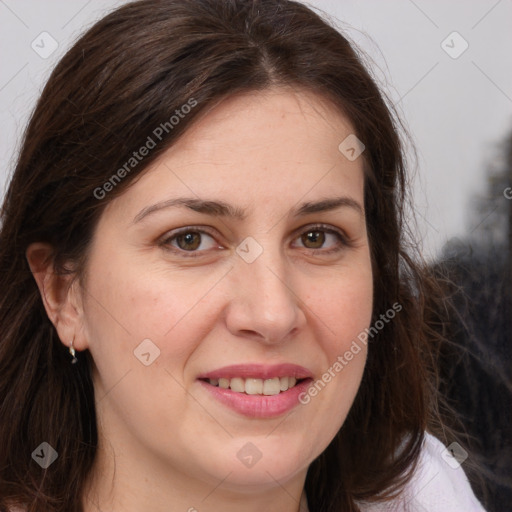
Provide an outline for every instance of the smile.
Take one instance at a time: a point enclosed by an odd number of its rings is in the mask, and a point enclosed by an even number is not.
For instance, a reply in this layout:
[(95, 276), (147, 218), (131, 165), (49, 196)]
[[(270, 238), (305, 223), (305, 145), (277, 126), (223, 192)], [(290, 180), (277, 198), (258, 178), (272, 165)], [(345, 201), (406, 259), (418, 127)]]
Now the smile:
[(247, 417), (254, 418), (273, 418), (287, 413), (301, 404), (298, 397), (307, 390), (313, 379), (313, 373), (305, 367), (293, 364), (284, 363), (275, 365), (247, 364), (231, 365), (198, 375), (197, 380), (203, 390), (220, 405)]

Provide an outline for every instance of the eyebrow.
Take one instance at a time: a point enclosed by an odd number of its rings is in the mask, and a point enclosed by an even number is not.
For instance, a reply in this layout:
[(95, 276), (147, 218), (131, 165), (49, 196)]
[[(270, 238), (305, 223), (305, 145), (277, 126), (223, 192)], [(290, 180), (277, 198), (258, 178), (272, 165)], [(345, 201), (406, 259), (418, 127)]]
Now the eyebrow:
[[(247, 215), (243, 209), (229, 204), (223, 201), (196, 199), (198, 198), (176, 198), (169, 200), (163, 201), (147, 207), (140, 211), (133, 220), (133, 224), (140, 222), (141, 220), (154, 213), (161, 210), (176, 207), (185, 207), (196, 212), (214, 216), (227, 217), (239, 220), (244, 220)], [(314, 213), (318, 213), (330, 211), (344, 207), (352, 208), (357, 211), (360, 215), (364, 216), (364, 211), (362, 206), (355, 200), (349, 197), (332, 197), (313, 202), (306, 202), (300, 205), (293, 213), (294, 217), (299, 217)]]

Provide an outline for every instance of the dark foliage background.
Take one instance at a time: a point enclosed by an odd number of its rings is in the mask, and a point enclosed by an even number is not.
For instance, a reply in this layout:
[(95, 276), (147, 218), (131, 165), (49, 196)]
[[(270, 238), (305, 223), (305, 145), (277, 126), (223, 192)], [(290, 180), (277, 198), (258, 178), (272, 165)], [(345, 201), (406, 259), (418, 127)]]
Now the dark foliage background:
[(472, 461), (480, 466), (477, 471), (484, 481), (470, 476), (474, 490), (489, 512), (512, 511), (512, 264), (512, 133), (498, 150), (495, 160), (486, 169), (487, 189), (472, 201), (467, 234), (446, 244), (439, 259), (432, 266), (432, 270), (442, 281), (447, 293), (445, 307), (433, 321), (437, 328), (442, 329), (448, 341), (442, 348), (440, 354), (441, 377), (440, 388), (448, 397), (450, 404), (460, 416), (462, 425), (466, 431), (466, 448)]

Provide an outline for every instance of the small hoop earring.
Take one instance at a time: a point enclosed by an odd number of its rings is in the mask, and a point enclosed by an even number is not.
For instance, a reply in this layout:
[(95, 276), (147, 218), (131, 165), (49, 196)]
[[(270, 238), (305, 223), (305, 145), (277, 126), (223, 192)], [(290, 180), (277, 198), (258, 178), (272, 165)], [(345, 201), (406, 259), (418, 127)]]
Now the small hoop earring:
[(72, 357), (71, 363), (74, 364), (77, 362), (76, 353), (75, 349), (73, 347), (74, 337), (70, 344), (69, 351)]

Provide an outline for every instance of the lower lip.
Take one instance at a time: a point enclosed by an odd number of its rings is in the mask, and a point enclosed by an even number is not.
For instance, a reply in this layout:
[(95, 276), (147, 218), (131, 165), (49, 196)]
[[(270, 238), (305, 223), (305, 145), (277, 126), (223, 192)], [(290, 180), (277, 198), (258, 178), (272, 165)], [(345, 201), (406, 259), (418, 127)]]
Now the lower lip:
[(307, 390), (311, 383), (312, 379), (305, 379), (292, 388), (280, 393), (276, 395), (250, 395), (214, 386), (205, 381), (199, 380), (200, 384), (220, 402), (243, 415), (254, 418), (272, 418), (287, 413), (299, 404), (299, 395)]

